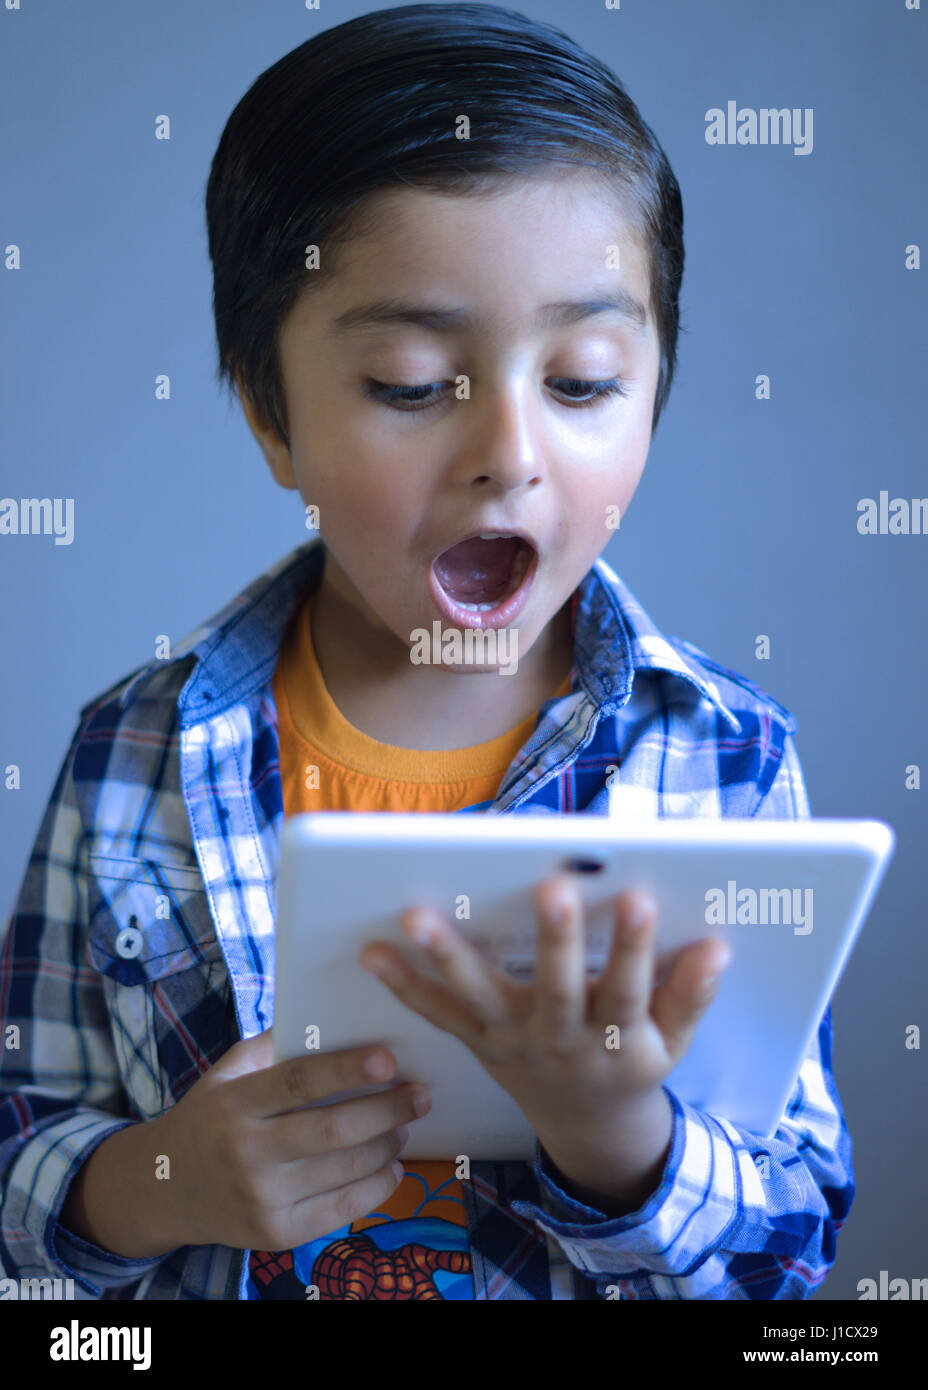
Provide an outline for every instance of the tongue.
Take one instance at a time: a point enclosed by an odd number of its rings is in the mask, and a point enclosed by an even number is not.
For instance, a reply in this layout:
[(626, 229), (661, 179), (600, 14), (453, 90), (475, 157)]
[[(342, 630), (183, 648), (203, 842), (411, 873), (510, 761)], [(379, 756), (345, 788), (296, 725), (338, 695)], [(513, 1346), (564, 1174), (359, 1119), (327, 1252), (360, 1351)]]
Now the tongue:
[(466, 602), (491, 602), (503, 593), (510, 579), (514, 562), (522, 543), (521, 539), (513, 537), (508, 539), (484, 540), (477, 538), (461, 542), (442, 553), (435, 562), (434, 568), (442, 585), (453, 598)]

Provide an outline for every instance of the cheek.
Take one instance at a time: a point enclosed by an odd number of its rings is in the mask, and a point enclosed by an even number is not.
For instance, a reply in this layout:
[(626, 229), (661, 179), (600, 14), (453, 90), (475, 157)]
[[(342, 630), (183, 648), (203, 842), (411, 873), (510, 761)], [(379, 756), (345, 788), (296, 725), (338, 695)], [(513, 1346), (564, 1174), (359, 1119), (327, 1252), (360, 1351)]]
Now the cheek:
[(615, 443), (604, 448), (600, 456), (593, 462), (588, 455), (569, 470), (569, 480), (566, 485), (574, 518), (579, 520), (589, 516), (592, 529), (597, 529), (605, 507), (619, 505), (624, 511), (637, 487), (644, 469), (650, 436), (646, 430), (636, 435), (625, 435), (617, 447)]
[(413, 512), (413, 498), (409, 495), (408, 478), (398, 469), (391, 470), (381, 457), (365, 459), (347, 448), (337, 448), (318, 464), (305, 459), (295, 466), (304, 503), (318, 508), (318, 523), (325, 539), (339, 553), (363, 565), (369, 565), (384, 543), (388, 546), (404, 536)]
[(574, 538), (578, 551), (585, 552), (592, 548), (598, 551), (609, 542), (621, 526), (643, 471), (643, 462), (638, 458), (624, 456), (617, 459), (614, 454), (609, 464), (593, 473), (585, 471), (577, 475), (571, 486), (563, 508), (566, 532)]

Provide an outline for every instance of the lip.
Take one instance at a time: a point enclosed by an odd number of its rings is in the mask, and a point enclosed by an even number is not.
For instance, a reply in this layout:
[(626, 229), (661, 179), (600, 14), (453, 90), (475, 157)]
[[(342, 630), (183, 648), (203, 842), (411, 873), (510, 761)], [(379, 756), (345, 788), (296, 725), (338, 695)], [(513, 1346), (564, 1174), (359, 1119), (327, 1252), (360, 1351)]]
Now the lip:
[(486, 533), (496, 533), (519, 538), (532, 547), (537, 556), (541, 552), (537, 539), (527, 531), (512, 527), (505, 523), (486, 523), (470, 531), (463, 533), (448, 541), (433, 557), (432, 564), (446, 551), (467, 540), (475, 539)]
[[(532, 538), (524, 532), (510, 531), (510, 535), (517, 536), (533, 547), (533, 554), (518, 589), (504, 600), (497, 608), (483, 612), (476, 612), (459, 606), (444, 589), (437, 577), (434, 566), (435, 560), (429, 567), (429, 585), (433, 600), (443, 618), (455, 627), (491, 630), (507, 627), (520, 615), (528, 600), (540, 560), (539, 550)], [(481, 532), (473, 532), (458, 539), (464, 540), (479, 536)], [(486, 526), (483, 531), (490, 531), (498, 528)]]

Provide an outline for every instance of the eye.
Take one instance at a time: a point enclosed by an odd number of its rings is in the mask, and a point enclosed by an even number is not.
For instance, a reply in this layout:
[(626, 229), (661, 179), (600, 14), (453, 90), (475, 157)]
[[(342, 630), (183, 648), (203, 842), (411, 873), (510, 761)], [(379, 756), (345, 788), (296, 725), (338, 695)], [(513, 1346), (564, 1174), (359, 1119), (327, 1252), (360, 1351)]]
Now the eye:
[[(364, 384), (364, 392), (368, 397), (401, 410), (418, 410), (427, 409), (441, 398), (441, 389), (446, 383), (438, 382), (415, 386), (394, 385), (370, 379)], [(552, 378), (553, 383), (562, 382), (569, 389), (560, 391), (572, 407), (584, 407), (591, 406), (609, 397), (627, 397), (628, 391), (627, 386), (620, 377), (607, 380), (594, 381), (566, 378)]]
[(434, 388), (440, 388), (445, 384), (440, 382), (411, 387), (387, 384), (371, 379), (365, 383), (365, 394), (374, 399), (389, 405), (394, 405), (401, 409), (423, 409), (431, 405), (437, 398)]
[[(601, 381), (590, 381), (566, 378), (556, 378), (552, 380), (564, 382), (570, 390), (566, 393), (572, 404), (579, 406), (593, 405), (606, 398), (614, 396), (624, 397), (628, 396), (628, 388), (621, 378), (617, 378)], [(575, 388), (579, 390), (577, 395), (571, 394)]]

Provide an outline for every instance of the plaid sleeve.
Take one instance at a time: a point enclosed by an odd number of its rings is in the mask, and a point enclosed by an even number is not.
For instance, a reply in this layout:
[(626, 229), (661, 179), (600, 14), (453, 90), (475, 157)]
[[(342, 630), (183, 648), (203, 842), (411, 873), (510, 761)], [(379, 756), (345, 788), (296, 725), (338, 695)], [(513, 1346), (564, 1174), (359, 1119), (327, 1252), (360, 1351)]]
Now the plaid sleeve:
[(85, 959), (88, 929), (86, 843), (73, 780), (73, 759), (83, 728), (80, 724), (59, 772), (0, 949), (0, 1265), (9, 1278), (73, 1278), (80, 1296), (93, 1297), (136, 1281), (165, 1257), (134, 1261), (109, 1253), (65, 1230), (58, 1218), (71, 1183), (96, 1146), (130, 1122), (111, 1037), (102, 980)]
[[(537, 1144), (534, 1167), (543, 1204), (518, 1203), (521, 1212), (554, 1238), (572, 1265), (591, 1279), (600, 1297), (630, 1299), (803, 1299), (822, 1284), (835, 1259), (836, 1236), (847, 1218), (854, 1193), (850, 1138), (833, 1078), (831, 1009), (828, 1005), (806, 1055), (776, 1133), (768, 1140), (685, 1103), (665, 1085), (674, 1110), (671, 1146), (659, 1186), (638, 1211), (614, 1219), (579, 1202), (556, 1183), (550, 1159)], [(784, 819), (809, 817), (809, 807), (793, 739), (786, 735), (776, 775), (756, 815)]]

